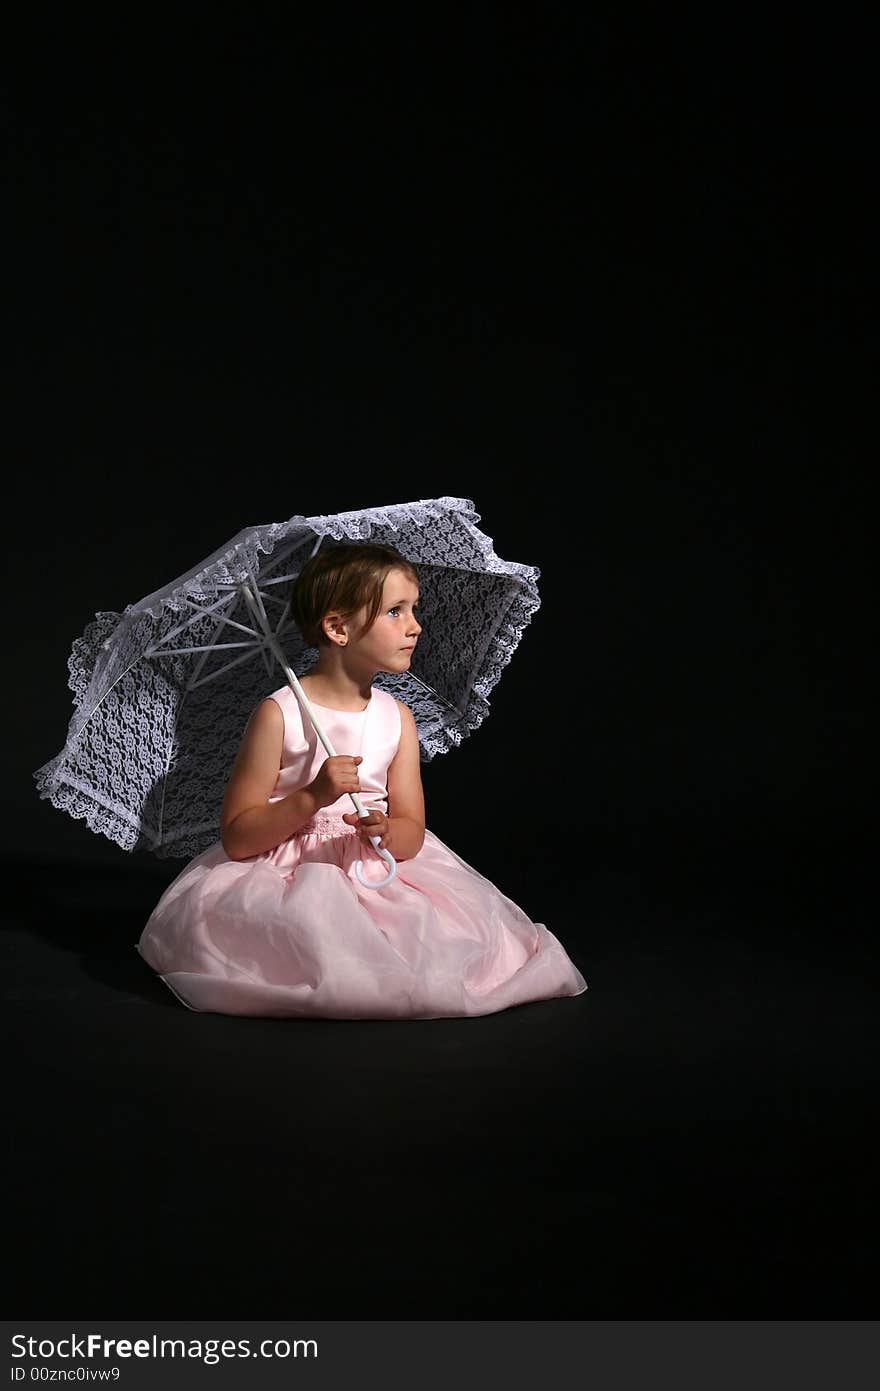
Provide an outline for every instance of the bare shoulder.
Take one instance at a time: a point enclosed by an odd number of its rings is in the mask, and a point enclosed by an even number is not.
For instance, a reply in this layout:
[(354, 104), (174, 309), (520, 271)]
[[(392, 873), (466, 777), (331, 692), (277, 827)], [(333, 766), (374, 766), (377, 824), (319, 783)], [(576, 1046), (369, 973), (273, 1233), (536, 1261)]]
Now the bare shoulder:
[(239, 750), (240, 755), (255, 747), (260, 748), (265, 744), (273, 748), (278, 741), (279, 746), (283, 742), (284, 728), (284, 715), (278, 702), (273, 697), (267, 697), (258, 704), (251, 713), (243, 734)]
[(402, 727), (409, 725), (414, 731), (416, 728), (415, 719), (410, 708), (403, 702), (396, 698), (394, 698), (401, 715)]
[(419, 738), (418, 729), (415, 718), (411, 710), (404, 702), (397, 700), (401, 721), (400, 748), (406, 748), (411, 753), (418, 755), (419, 747)]
[(388, 770), (389, 815), (394, 816), (407, 816), (424, 826), (425, 816), (424, 796), (421, 782), (419, 737), (415, 719), (408, 705), (398, 700), (401, 722), (401, 733), (398, 748)]
[(255, 707), (247, 723), (228, 782), (221, 814), (221, 831), (225, 829), (240, 812), (250, 806), (264, 804), (273, 791), (281, 763), (284, 734), (284, 716), (278, 702), (268, 696)]
[(284, 715), (278, 700), (270, 696), (260, 702), (255, 708), (248, 723), (258, 723), (283, 730), (284, 722)]

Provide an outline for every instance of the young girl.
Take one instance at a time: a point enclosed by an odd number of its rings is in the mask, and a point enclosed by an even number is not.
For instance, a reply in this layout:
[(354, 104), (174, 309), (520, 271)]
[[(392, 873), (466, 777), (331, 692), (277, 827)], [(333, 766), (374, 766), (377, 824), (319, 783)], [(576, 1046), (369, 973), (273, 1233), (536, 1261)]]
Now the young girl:
[[(523, 1002), (582, 993), (588, 985), (557, 939), (426, 829), (416, 723), (408, 706), (371, 684), (377, 672), (405, 672), (420, 635), (418, 572), (394, 547), (367, 543), (321, 547), (301, 571), (291, 593), (291, 613), (307, 644), (318, 647), (318, 660), (300, 682), (333, 747), (346, 751), (329, 758), (288, 683), (263, 700), (251, 714), (227, 787), (221, 814), (221, 841), (188, 863), (163, 894), (140, 936), (138, 951), (183, 1003), (196, 1010), (255, 1016), (428, 1019), (489, 1014)], [(384, 878), (389, 868), (370, 843), (376, 834), (398, 862), (396, 876), (382, 888), (364, 887), (355, 868), (362, 859), (364, 877)], [(357, 792), (370, 816), (360, 819), (348, 793)]]

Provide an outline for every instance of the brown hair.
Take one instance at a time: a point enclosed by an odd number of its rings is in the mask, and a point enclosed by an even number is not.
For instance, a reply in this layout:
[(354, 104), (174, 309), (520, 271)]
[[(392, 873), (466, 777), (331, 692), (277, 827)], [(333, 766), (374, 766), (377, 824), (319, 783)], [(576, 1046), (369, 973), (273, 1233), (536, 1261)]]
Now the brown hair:
[(311, 646), (328, 645), (329, 641), (322, 627), (322, 620), (328, 613), (337, 612), (347, 619), (363, 606), (367, 607), (366, 628), (373, 626), (381, 607), (385, 580), (392, 569), (403, 569), (418, 585), (419, 577), (415, 566), (390, 545), (366, 542), (322, 545), (303, 567), (293, 584), (290, 596), (291, 614), (306, 643)]

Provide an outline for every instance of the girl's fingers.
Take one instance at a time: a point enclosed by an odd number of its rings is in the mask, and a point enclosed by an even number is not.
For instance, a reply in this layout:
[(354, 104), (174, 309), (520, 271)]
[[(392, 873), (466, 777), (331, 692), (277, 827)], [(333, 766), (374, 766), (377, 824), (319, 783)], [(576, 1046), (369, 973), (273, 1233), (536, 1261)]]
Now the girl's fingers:
[[(372, 837), (379, 833), (379, 828), (384, 825), (384, 819), (378, 814), (372, 812), (368, 818), (358, 818), (358, 831), (363, 842), (372, 844)], [(384, 832), (379, 842), (379, 847), (386, 848), (387, 832)]]

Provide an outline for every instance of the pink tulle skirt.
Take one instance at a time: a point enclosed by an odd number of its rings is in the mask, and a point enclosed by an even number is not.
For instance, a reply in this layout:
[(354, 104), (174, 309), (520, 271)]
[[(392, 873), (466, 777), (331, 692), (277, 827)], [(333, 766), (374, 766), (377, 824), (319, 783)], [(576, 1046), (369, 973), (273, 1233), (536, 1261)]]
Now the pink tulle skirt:
[(244, 861), (230, 860), (220, 842), (189, 862), (164, 892), (136, 944), (142, 957), (183, 1003), (194, 1010), (249, 1016), (429, 1019), (489, 1014), (525, 1002), (582, 994), (588, 985), (557, 939), (427, 830), (418, 856), (398, 862), (396, 878), (380, 890), (361, 886), (354, 871), (360, 859), (367, 877), (382, 879), (388, 867), (338, 814), (319, 814), (307, 827), (271, 851)]

